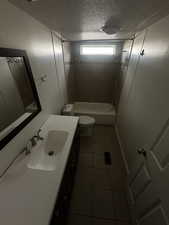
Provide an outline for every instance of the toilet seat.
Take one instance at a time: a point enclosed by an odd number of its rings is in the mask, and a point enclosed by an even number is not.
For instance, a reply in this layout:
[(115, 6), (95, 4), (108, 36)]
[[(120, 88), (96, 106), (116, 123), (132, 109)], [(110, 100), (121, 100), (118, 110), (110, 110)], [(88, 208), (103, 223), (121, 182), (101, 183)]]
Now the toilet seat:
[(91, 117), (87, 116), (81, 116), (80, 115), (79, 124), (83, 126), (94, 125), (95, 123), (95, 119)]

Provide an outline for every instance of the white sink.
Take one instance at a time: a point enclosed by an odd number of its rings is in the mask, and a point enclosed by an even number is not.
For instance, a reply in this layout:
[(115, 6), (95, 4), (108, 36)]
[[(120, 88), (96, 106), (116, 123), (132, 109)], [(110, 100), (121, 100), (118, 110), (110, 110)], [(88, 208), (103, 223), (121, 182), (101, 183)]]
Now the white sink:
[(56, 170), (57, 167), (59, 162), (59, 158), (60, 154), (64, 148), (67, 138), (69, 133), (67, 131), (57, 130), (52, 130), (48, 132), (47, 136), (39, 147), (31, 152), (30, 157), (30, 159), (27, 166), (29, 167), (27, 168), (39, 170), (50, 171)]
[(68, 132), (66, 131), (56, 130), (52, 130), (48, 132), (48, 134), (45, 146), (45, 150), (47, 154), (51, 156), (58, 153), (58, 152), (62, 151), (62, 150), (64, 146), (68, 136)]

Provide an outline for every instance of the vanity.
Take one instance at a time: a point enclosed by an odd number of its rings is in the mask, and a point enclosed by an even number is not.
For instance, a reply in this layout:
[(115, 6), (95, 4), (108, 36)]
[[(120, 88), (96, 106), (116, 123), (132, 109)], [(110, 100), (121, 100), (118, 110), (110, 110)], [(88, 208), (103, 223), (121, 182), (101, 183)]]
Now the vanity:
[(20, 154), (12, 165), (1, 179), (0, 182), (0, 222), (4, 225), (51, 225), (64, 224), (66, 216), (68, 212), (69, 202), (71, 195), (78, 157), (79, 147), (79, 136), (77, 127), (78, 125), (78, 117), (65, 116), (51, 115), (42, 127), (41, 136), (45, 139), (38, 142), (36, 146), (33, 147), (31, 154), (25, 155), (25, 153)]

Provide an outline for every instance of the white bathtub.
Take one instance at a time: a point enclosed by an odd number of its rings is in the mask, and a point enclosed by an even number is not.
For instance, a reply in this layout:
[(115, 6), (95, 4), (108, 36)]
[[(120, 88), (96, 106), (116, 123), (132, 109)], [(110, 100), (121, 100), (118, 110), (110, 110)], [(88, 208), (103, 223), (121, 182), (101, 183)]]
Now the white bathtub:
[(112, 125), (114, 123), (115, 117), (115, 110), (113, 105), (108, 103), (98, 103), (80, 102), (75, 102), (73, 106), (73, 111), (75, 115), (88, 115), (96, 119), (96, 124), (108, 125)]

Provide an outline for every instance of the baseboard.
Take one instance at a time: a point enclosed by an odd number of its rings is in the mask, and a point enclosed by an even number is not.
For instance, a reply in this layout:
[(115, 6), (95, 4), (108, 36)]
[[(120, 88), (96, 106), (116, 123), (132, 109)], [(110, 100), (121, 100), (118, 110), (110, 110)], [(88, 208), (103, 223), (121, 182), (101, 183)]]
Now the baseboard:
[(117, 138), (120, 148), (121, 153), (124, 163), (127, 175), (129, 175), (130, 172), (129, 171), (128, 163), (127, 162), (124, 151), (121, 141), (121, 140), (118, 129), (117, 125), (115, 123), (115, 131)]

